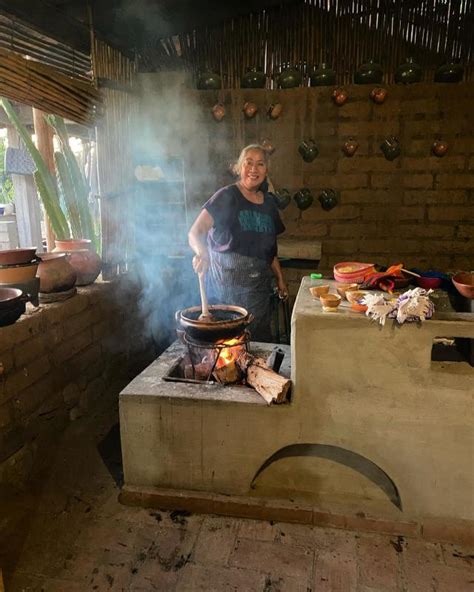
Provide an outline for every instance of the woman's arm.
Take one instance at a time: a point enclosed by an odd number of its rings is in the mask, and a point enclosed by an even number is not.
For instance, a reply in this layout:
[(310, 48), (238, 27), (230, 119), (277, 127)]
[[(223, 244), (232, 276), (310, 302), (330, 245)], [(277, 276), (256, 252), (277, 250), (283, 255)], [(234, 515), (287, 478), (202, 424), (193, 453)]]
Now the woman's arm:
[(191, 248), (196, 254), (193, 260), (193, 268), (196, 273), (204, 273), (207, 271), (209, 263), (209, 256), (207, 246), (207, 234), (214, 224), (214, 220), (207, 210), (203, 209), (196, 219), (188, 233), (188, 241)]
[(288, 289), (285, 282), (279, 260), (276, 256), (275, 256), (271, 264), (271, 268), (277, 280), (278, 290), (280, 298), (284, 300), (288, 299)]

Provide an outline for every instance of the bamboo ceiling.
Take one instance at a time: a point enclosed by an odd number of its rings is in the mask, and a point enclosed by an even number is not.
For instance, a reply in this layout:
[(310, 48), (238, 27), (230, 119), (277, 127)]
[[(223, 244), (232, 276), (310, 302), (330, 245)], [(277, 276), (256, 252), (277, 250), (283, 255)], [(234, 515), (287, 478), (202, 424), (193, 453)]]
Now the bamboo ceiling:
[(384, 71), (384, 83), (391, 83), (396, 68), (406, 57), (413, 56), (423, 68), (425, 81), (432, 81), (435, 68), (449, 58), (459, 58), (466, 67), (464, 79), (469, 81), (473, 75), (473, 0), (303, 0), (230, 20), (215, 26), (198, 29), (188, 33), (160, 40), (157, 49), (147, 51), (141, 60), (147, 70), (186, 68), (197, 73), (207, 69), (220, 73), (225, 88), (239, 87), (240, 79), (247, 66), (258, 65), (266, 71), (268, 88), (274, 87), (276, 75), (289, 65), (298, 67), (306, 76), (310, 67), (322, 62), (328, 63), (336, 70), (339, 84), (351, 83), (358, 66), (368, 58), (374, 58), (382, 64)]

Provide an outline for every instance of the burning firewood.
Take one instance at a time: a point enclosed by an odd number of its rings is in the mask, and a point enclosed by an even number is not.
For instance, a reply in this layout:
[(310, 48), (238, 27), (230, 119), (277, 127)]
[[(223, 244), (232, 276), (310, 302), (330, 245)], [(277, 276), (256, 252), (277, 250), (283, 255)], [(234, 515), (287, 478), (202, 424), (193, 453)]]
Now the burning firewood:
[(277, 403), (281, 403), (286, 400), (291, 384), (290, 380), (278, 374), (271, 369), (263, 359), (252, 355), (245, 351), (243, 351), (236, 360), (237, 364), (246, 377), (247, 384), (253, 387), (265, 400), (269, 405), (273, 402)]

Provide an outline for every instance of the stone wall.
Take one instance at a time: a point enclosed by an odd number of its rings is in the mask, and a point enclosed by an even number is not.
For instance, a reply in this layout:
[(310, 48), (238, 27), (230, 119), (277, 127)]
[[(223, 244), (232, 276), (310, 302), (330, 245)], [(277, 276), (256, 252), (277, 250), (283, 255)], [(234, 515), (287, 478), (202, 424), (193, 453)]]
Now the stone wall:
[(0, 328), (0, 483), (20, 483), (27, 479), (33, 469), (38, 453), (45, 450), (44, 444), (69, 422), (87, 413), (113, 384), (121, 385), (130, 379), (129, 373), (135, 368), (141, 368), (155, 357), (154, 344), (140, 314), (137, 303), (137, 289), (131, 282), (122, 279), (112, 282), (100, 282), (78, 289), (77, 295), (63, 302), (41, 306), (35, 310), (30, 304), (27, 312), (15, 324)]
[[(285, 236), (321, 240), (323, 252), (320, 268), (331, 269), (335, 262), (355, 259), (387, 264), (402, 261), (407, 266), (442, 269), (472, 268), (474, 225), (474, 113), (470, 98), (474, 89), (474, 83), (448, 84), (417, 84), (413, 86), (388, 85), (388, 98), (384, 104), (376, 105), (368, 98), (373, 86), (346, 86), (349, 98), (345, 105), (338, 107), (331, 100), (332, 88), (303, 88), (284, 90), (252, 90), (198, 91), (187, 89), (189, 81), (166, 73), (159, 75), (146, 75), (142, 81), (145, 92), (140, 113), (156, 146), (164, 143), (169, 152), (182, 155), (186, 162), (188, 197), (195, 211), (220, 185), (233, 182), (227, 167), (244, 145), (267, 138), (276, 146), (272, 160), (271, 177), (277, 187), (286, 187), (293, 193), (304, 186), (310, 188), (316, 198), (313, 206), (301, 213), (293, 202), (282, 214), (288, 231)], [(328, 213), (323, 211), (316, 199), (323, 188), (334, 188), (340, 192), (340, 205)], [(390, 135), (398, 136), (403, 154), (392, 162), (385, 159), (380, 149), (381, 142)], [(314, 138), (319, 148), (319, 156), (311, 163), (305, 163), (297, 152), (302, 138)], [(431, 145), (439, 137), (449, 142), (448, 153), (441, 159), (431, 154)], [(355, 138), (361, 146), (351, 159), (343, 155), (340, 148), (349, 137)], [(255, 102), (260, 110), (254, 119), (246, 120), (241, 110), (246, 101)], [(269, 104), (282, 102), (283, 114), (277, 121), (270, 120), (266, 114)], [(210, 109), (219, 100), (226, 108), (225, 119), (218, 123), (213, 119)]]

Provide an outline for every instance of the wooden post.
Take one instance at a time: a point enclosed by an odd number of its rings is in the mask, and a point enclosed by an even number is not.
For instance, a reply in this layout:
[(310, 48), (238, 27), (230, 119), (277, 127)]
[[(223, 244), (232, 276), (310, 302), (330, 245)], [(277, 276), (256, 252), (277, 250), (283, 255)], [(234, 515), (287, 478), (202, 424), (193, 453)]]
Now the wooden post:
[[(53, 132), (51, 128), (47, 123), (44, 117), (44, 113), (40, 109), (33, 108), (33, 120), (37, 147), (50, 171), (55, 178), (54, 150), (53, 141)], [(55, 238), (49, 219), (45, 212), (45, 221), (47, 245), (48, 251), (51, 251), (55, 245)]]

